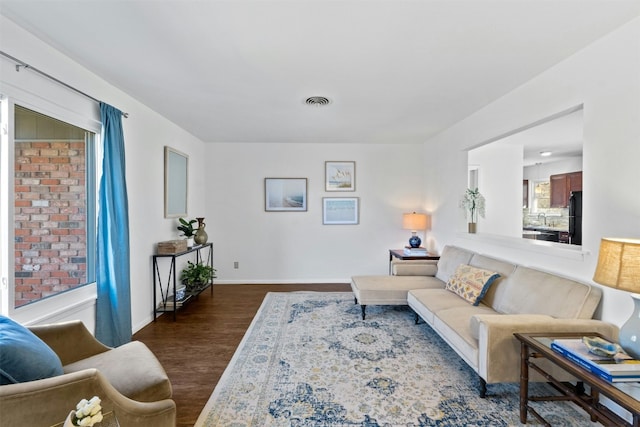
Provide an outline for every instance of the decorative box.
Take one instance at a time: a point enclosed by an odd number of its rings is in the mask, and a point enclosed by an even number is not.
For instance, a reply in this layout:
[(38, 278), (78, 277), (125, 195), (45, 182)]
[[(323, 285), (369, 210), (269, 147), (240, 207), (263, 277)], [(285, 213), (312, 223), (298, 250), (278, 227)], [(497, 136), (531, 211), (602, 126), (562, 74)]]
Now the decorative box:
[(186, 238), (181, 240), (173, 240), (161, 242), (157, 242), (157, 254), (161, 255), (170, 254), (174, 254), (186, 251), (187, 249), (187, 242)]

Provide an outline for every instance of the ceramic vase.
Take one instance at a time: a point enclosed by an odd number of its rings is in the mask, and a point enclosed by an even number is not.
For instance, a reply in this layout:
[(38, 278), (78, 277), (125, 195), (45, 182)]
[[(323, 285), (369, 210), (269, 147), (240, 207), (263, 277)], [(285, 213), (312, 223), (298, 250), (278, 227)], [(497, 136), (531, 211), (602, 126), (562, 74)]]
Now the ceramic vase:
[(469, 223), (468, 224), (468, 232), (472, 234), (475, 234), (476, 232), (477, 223), (473, 222)]
[(199, 245), (205, 244), (208, 240), (208, 236), (205, 230), (206, 223), (205, 225), (204, 221), (204, 217), (200, 217), (202, 218), (196, 218), (198, 221), (198, 229), (195, 235), (195, 243)]

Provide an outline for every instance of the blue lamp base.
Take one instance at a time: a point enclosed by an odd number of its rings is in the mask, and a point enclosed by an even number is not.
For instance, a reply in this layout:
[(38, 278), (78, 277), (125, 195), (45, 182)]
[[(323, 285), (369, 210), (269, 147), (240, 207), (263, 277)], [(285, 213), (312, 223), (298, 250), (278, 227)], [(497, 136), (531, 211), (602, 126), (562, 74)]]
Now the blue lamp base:
[(631, 293), (630, 296), (632, 297), (634, 304), (634, 310), (631, 316), (621, 328), (619, 332), (619, 343), (627, 353), (636, 359), (640, 359), (640, 295)]
[(410, 239), (409, 238), (409, 243), (410, 247), (415, 248), (416, 248), (420, 247), (421, 243), (421, 239), (416, 235), (416, 232), (413, 232), (413, 233)]

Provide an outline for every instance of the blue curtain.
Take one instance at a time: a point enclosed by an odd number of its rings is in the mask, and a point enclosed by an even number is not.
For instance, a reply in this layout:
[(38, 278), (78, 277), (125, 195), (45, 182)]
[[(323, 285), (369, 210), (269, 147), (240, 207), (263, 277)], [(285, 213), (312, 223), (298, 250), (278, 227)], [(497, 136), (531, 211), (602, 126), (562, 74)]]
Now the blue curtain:
[(121, 111), (107, 104), (100, 103), (103, 148), (104, 152), (102, 178), (100, 182), (97, 240), (97, 287), (96, 338), (105, 344), (114, 347), (131, 341), (132, 332), (130, 282), (128, 205), (125, 174), (125, 153)]

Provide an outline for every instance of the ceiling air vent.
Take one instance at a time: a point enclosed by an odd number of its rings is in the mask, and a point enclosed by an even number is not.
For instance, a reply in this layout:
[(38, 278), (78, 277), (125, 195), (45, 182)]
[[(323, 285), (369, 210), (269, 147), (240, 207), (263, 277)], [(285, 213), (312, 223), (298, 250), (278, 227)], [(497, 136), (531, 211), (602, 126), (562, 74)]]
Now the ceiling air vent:
[(312, 106), (322, 106), (327, 105), (331, 102), (328, 98), (320, 96), (314, 96), (306, 99), (305, 103)]

